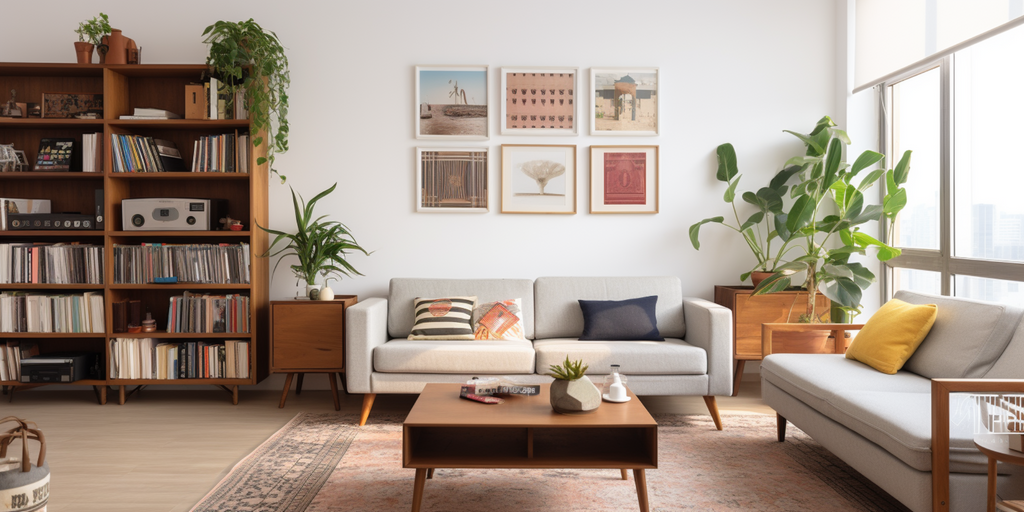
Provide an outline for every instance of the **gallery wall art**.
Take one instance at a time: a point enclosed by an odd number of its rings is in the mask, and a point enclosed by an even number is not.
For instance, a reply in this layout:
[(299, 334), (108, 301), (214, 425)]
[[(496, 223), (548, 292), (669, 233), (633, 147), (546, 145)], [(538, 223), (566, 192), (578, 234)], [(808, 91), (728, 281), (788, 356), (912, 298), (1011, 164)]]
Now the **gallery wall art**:
[(514, 145), (506, 144), (501, 146), (502, 201), (501, 206), (501, 213), (545, 213), (572, 214), (576, 213), (576, 145)]
[(659, 132), (660, 79), (658, 68), (631, 67), (629, 68), (591, 68), (591, 115), (591, 135), (626, 136), (656, 136)]
[(488, 212), (488, 207), (488, 148), (449, 148), (417, 147), (417, 196), (416, 212)]
[(502, 67), (501, 72), (501, 135), (578, 135), (578, 68), (531, 67)]
[(485, 140), (489, 138), (488, 106), (488, 66), (415, 66), (415, 97), (416, 107), (415, 134), (417, 139)]
[(591, 188), (591, 213), (658, 213), (658, 146), (591, 146), (591, 172), (590, 176)]

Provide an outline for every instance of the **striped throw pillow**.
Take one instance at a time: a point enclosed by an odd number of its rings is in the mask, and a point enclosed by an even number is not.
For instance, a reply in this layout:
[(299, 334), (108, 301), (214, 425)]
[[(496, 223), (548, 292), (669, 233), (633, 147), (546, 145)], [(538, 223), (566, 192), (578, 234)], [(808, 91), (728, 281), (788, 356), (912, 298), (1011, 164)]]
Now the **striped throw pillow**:
[(473, 340), (475, 336), (471, 320), (476, 301), (475, 295), (468, 297), (422, 298), (414, 298), (414, 324), (408, 339), (413, 340), (428, 340), (435, 339), (458, 340)]

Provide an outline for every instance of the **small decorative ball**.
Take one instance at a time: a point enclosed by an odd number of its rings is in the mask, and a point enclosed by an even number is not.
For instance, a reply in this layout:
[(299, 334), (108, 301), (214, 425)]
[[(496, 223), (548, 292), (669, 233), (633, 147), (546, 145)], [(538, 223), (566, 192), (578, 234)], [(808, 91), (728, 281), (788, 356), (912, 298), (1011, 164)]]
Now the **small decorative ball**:
[(320, 292), (320, 290), (316, 288), (309, 290), (309, 298), (312, 300), (319, 300)]

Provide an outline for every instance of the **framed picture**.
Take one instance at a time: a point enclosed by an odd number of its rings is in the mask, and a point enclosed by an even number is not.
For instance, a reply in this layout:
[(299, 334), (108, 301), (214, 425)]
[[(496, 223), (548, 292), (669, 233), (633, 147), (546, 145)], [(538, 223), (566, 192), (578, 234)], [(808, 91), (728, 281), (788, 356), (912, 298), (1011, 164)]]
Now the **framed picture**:
[(591, 213), (658, 213), (658, 145), (650, 146), (591, 146)]
[(578, 68), (532, 67), (502, 67), (501, 72), (501, 135), (578, 135)]
[(464, 148), (451, 148), (417, 147), (417, 212), (488, 212), (488, 149), (476, 147)]
[(41, 112), (41, 118), (82, 118), (103, 119), (103, 94), (77, 93), (43, 93)]
[(659, 92), (660, 79), (658, 68), (591, 68), (591, 135), (632, 136), (658, 136), (660, 119), (659, 110), (660, 101)]
[(541, 213), (576, 214), (576, 145), (516, 145), (506, 144), (501, 146), (502, 158), (501, 174), (502, 178), (502, 194), (501, 213)]
[(488, 66), (415, 66), (415, 85), (416, 105), (415, 134), (418, 139), (476, 140), (485, 140), (489, 138), (488, 106)]

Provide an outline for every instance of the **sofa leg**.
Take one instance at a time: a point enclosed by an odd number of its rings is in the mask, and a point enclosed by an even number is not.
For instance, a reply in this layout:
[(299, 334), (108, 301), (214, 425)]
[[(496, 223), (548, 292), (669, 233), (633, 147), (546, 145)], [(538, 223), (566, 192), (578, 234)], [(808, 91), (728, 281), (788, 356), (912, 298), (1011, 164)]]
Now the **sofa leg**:
[(716, 400), (714, 396), (704, 396), (703, 398), (708, 409), (711, 415), (716, 427), (719, 431), (723, 430), (723, 427)]
[(779, 414), (777, 412), (777, 436), (778, 442), (784, 442), (787, 424), (787, 420)]
[(361, 414), (359, 426), (364, 426), (367, 420), (375, 399), (376, 394), (372, 393), (364, 394)]

